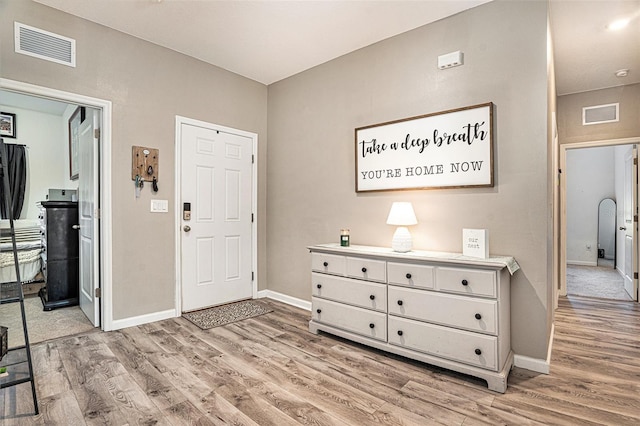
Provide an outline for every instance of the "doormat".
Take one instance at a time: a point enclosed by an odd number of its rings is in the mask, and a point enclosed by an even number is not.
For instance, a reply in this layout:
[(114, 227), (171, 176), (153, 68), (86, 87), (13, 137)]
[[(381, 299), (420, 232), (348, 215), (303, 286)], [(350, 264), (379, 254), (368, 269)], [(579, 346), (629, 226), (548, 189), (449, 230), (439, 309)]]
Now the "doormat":
[(204, 330), (265, 314), (274, 311), (265, 307), (261, 304), (253, 301), (243, 301), (192, 312), (183, 313), (182, 316), (200, 328)]

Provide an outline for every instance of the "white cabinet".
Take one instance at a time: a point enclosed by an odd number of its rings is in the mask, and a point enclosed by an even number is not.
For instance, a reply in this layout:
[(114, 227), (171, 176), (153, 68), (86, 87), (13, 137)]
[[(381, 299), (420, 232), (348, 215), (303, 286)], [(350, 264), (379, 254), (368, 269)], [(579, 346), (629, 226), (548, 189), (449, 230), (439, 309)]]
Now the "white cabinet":
[(484, 379), (491, 390), (505, 392), (507, 385), (507, 378), (513, 364), (513, 355), (510, 344), (510, 275), (505, 265), (516, 262), (511, 258), (472, 259), (456, 254), (415, 251), (401, 254), (385, 248), (362, 246), (342, 247), (336, 244), (310, 246), (312, 262), (312, 318), (309, 324), (310, 332), (323, 331), (386, 351)]

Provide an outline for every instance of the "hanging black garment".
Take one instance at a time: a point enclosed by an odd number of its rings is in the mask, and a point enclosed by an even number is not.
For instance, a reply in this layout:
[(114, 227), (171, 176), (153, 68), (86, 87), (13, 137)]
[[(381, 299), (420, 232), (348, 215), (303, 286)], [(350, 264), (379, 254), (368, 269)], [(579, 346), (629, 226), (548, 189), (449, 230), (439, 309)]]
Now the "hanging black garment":
[[(26, 184), (26, 172), (27, 166), (25, 145), (5, 144), (7, 152), (8, 166), (8, 173), (10, 189), (12, 196), (12, 210), (14, 219), (19, 219), (23, 207)], [(8, 218), (8, 212), (6, 211), (4, 189), (0, 185), (0, 214), (3, 220)]]

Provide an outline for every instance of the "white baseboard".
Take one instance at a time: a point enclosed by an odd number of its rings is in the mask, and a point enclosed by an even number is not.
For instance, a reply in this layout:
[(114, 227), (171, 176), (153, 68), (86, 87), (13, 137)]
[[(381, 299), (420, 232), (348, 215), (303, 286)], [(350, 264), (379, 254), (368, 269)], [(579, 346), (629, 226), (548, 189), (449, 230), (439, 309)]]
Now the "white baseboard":
[[(112, 321), (112, 328), (108, 331), (113, 331), (129, 327), (136, 326), (153, 322), (171, 318), (179, 317), (175, 309), (174, 309), (133, 317)], [(262, 290), (257, 293), (257, 298), (269, 298), (303, 309), (310, 311), (311, 309), (311, 302), (310, 302), (280, 293), (269, 290)]]
[(514, 365), (517, 367), (544, 374), (550, 374), (550, 368), (552, 348), (555, 330), (555, 324), (552, 324), (551, 332), (549, 338), (547, 358), (546, 360), (528, 357), (520, 355), (514, 355)]
[(597, 264), (597, 260), (596, 262), (588, 261), (568, 260), (566, 261), (567, 265), (586, 266), (598, 266)]
[(258, 298), (268, 298), (282, 302), (286, 304), (310, 311), (311, 311), (311, 302), (300, 299), (277, 292), (269, 290), (263, 290), (258, 292)]
[(144, 315), (117, 320), (112, 321), (112, 327), (110, 331), (113, 331), (125, 328), (149, 323), (166, 319), (178, 317), (180, 315), (177, 315), (175, 309), (169, 309), (171, 310), (162, 311)]
[(549, 374), (550, 370), (550, 366), (548, 361), (541, 359), (532, 358), (520, 355), (514, 355), (514, 366), (536, 372), (544, 374)]

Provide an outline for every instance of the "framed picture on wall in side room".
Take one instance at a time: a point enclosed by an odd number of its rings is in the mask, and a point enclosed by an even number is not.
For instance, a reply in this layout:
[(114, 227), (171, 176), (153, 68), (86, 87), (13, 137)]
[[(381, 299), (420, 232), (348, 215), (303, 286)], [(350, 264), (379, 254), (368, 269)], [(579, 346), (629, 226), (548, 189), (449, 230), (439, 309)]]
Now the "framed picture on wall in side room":
[(11, 138), (16, 138), (16, 114), (4, 112), (0, 112), (0, 136)]

